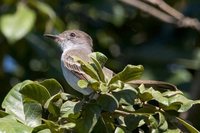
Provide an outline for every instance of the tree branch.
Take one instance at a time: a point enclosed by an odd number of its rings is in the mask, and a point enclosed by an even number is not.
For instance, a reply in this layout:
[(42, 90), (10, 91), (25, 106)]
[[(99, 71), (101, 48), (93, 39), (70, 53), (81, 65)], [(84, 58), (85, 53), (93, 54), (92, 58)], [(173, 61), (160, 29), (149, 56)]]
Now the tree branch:
[[(195, 18), (186, 17), (181, 13), (170, 6), (162, 0), (142, 0), (145, 1), (145, 2), (143, 2), (140, 0), (120, 0), (123, 2), (130, 5), (135, 7), (157, 18), (167, 23), (174, 24), (178, 26), (179, 27), (189, 27), (198, 30), (200, 33), (200, 21)], [(146, 2), (148, 2), (155, 6), (150, 6), (152, 5), (145, 3)], [(156, 6), (158, 7), (158, 9), (155, 7), (153, 7)]]

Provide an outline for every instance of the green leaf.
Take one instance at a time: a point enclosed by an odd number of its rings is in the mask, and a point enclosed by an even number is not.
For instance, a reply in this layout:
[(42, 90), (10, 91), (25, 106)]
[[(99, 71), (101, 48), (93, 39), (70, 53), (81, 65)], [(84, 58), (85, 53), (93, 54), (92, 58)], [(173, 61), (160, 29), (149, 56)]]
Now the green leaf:
[(178, 112), (184, 112), (188, 110), (195, 104), (200, 104), (200, 100), (191, 100), (187, 98), (181, 94), (178, 94), (174, 95), (168, 98), (169, 104), (170, 105), (161, 105), (161, 107), (165, 110), (176, 110)]
[(191, 132), (189, 133), (199, 133), (199, 131), (191, 125), (185, 121), (178, 117), (176, 117), (179, 122), (186, 128), (189, 129), (187, 130)]
[(20, 121), (23, 123), (26, 123), (25, 111), (24, 108), (23, 97), (21, 93), (19, 92), (21, 88), (25, 85), (33, 83), (33, 81), (27, 80), (21, 83), (19, 83), (12, 88), (9, 92), (4, 99), (3, 103), (2, 104), (2, 108), (4, 108), (6, 113), (10, 114), (14, 116)]
[(132, 113), (136, 115), (140, 115), (147, 116), (154, 115), (157, 110), (157, 108), (156, 107), (152, 105), (153, 106), (148, 105), (150, 106), (146, 106), (137, 110), (136, 110)]
[(82, 104), (84, 103), (80, 102), (67, 101), (61, 106), (60, 111), (62, 115), (62, 117), (69, 117), (70, 114), (73, 114), (80, 113), (80, 111), (82, 107)]
[(161, 92), (160, 92), (156, 90), (151, 87), (149, 88), (145, 88), (144, 85), (142, 85), (138, 87), (140, 94), (141, 92), (140, 99), (143, 101), (155, 100), (164, 105), (168, 106), (169, 104), (168, 98), (164, 97)]
[(178, 94), (184, 94), (180, 91), (169, 91), (171, 90), (167, 91), (161, 94), (164, 96), (168, 98), (169, 98)]
[(93, 67), (96, 71), (99, 76), (100, 80), (100, 81), (105, 82), (105, 76), (101, 67), (97, 60), (93, 58), (90, 58), (93, 60), (94, 64), (92, 63), (90, 64), (94, 66)]
[(124, 119), (126, 126), (128, 130), (133, 130), (137, 128), (138, 127), (140, 127), (145, 124), (145, 119), (147, 119), (146, 116), (140, 115), (127, 115)]
[(94, 80), (100, 81), (99, 77), (96, 71), (93, 67), (93, 66), (89, 64), (89, 63), (84, 61), (78, 57), (74, 56), (73, 55), (73, 59), (81, 64), (81, 67), (85, 73), (89, 75), (90, 77), (96, 79)]
[(182, 106), (176, 111), (180, 112), (184, 112), (188, 110), (195, 104), (200, 104), (200, 100), (191, 100), (180, 94), (174, 96), (170, 98), (169, 97), (169, 102), (170, 104), (174, 103), (178, 103)]
[(94, 128), (92, 132), (96, 133), (100, 133), (98, 132), (103, 133), (113, 133), (115, 128), (114, 125), (114, 124), (111, 117), (107, 117), (107, 116), (106, 114), (104, 119), (103, 116), (99, 116), (101, 117), (99, 118), (97, 123)]
[(49, 109), (47, 110), (52, 114), (57, 117), (60, 115), (60, 108), (62, 103), (61, 94), (59, 93), (53, 96), (48, 99), (44, 106), (45, 109)]
[(124, 88), (124, 83), (121, 81), (119, 80), (109, 85), (109, 89), (110, 91), (118, 89), (120, 89), (120, 90)]
[(89, 88), (90, 86), (93, 90), (98, 91), (99, 91), (100, 82), (92, 78), (90, 79), (89, 79), (88, 83), (89, 81)]
[(118, 92), (113, 92), (113, 96), (117, 99), (120, 104), (133, 105), (134, 103), (134, 101), (137, 97), (137, 92), (131, 89), (123, 89), (125, 90), (116, 91)]
[(89, 83), (85, 80), (79, 80), (77, 84), (78, 84), (79, 87), (83, 89), (88, 87)]
[(43, 129), (45, 130), (41, 130), (37, 132), (31, 132), (34, 133), (52, 133), (51, 130), (47, 129)]
[(118, 127), (117, 127), (114, 132), (115, 133), (125, 133), (125, 132), (122, 128)]
[(41, 124), (43, 122), (41, 121), (42, 115), (42, 107), (39, 103), (31, 101), (25, 101), (24, 104), (24, 108), (25, 122), (27, 122), (23, 124), (30, 126), (31, 127), (35, 127)]
[(99, 89), (102, 93), (103, 95), (103, 93), (107, 93), (109, 91), (108, 88), (107, 84), (103, 82), (100, 82)]
[(164, 115), (162, 113), (158, 112), (159, 118), (159, 130), (162, 131), (162, 132), (167, 130), (168, 128), (168, 124), (166, 120)]
[(101, 114), (101, 110), (99, 106), (95, 104), (88, 103), (86, 106), (85, 104), (85, 106), (82, 113), (82, 117), (79, 118), (76, 124), (76, 127), (75, 128), (77, 133), (91, 133), (97, 122)]
[(149, 119), (148, 117), (150, 127), (155, 130), (155, 129), (158, 130), (158, 126), (159, 126), (158, 122), (154, 116), (153, 115), (149, 115)]
[(140, 78), (142, 74), (144, 69), (142, 65), (135, 66), (133, 65), (127, 65), (124, 69), (124, 70), (115, 75), (109, 82), (109, 84), (111, 84), (117, 81), (117, 80), (121, 80), (123, 82), (127, 82), (135, 79), (139, 79)]
[(40, 82), (40, 84), (46, 88), (49, 92), (51, 96), (52, 96), (60, 92), (63, 92), (63, 89), (59, 82), (54, 79), (47, 79), (45, 80)]
[(32, 82), (34, 83), (27, 84), (22, 87), (20, 91), (20, 93), (24, 94), (23, 95), (36, 101), (43, 105), (44, 105), (47, 100), (51, 97), (50, 94), (47, 89), (43, 86), (36, 82)]
[(150, 124), (151, 130), (160, 133), (158, 132), (163, 132), (167, 131), (168, 127), (168, 124), (166, 120), (164, 115), (162, 113), (158, 112), (157, 112), (153, 115), (149, 115), (149, 122), (148, 123)]
[[(33, 128), (35, 129), (33, 129), (32, 133), (51, 133), (49, 129), (46, 128), (48, 128), (46, 124), (42, 124), (36, 127)], [(46, 131), (47, 132), (45, 132), (45, 131)]]
[(94, 52), (90, 54), (89, 53), (89, 57), (90, 57), (96, 60), (96, 62), (97, 60), (101, 67), (103, 67), (104, 66), (108, 58), (103, 54), (99, 52)]
[(75, 127), (77, 125), (74, 123), (67, 123), (65, 124), (60, 126), (61, 128), (66, 129), (71, 129)]
[(106, 93), (107, 94), (102, 94), (98, 97), (97, 102), (100, 106), (101, 106), (102, 110), (112, 112), (118, 108), (119, 106), (119, 104), (117, 100), (112, 94)]
[(24, 37), (31, 29), (34, 25), (34, 24), (36, 17), (35, 12), (29, 8), (24, 4), (21, 2), (19, 2), (18, 6), (17, 4), (17, 9), (15, 13), (13, 14), (11, 14), (3, 15), (0, 20), (0, 28), (2, 32), (11, 44), (18, 40)]
[(23, 124), (19, 122), (13, 118), (11, 117), (13, 116), (5, 116), (7, 117), (0, 118), (0, 132), (3, 133), (31, 133), (32, 129), (32, 128)]
[(181, 133), (183, 132), (179, 129), (178, 128), (174, 129), (168, 129), (163, 133)]
[(105, 82), (105, 76), (102, 69), (107, 60), (107, 57), (101, 53), (99, 52), (94, 52), (90, 54), (89, 53), (89, 57), (93, 60), (95, 67), (94, 67), (97, 72), (99, 76), (101, 81), (104, 82)]
[(45, 124), (48, 128), (49, 129), (50, 129), (52, 133), (57, 133), (61, 132), (60, 127), (58, 124), (52, 121), (48, 120), (43, 120)]

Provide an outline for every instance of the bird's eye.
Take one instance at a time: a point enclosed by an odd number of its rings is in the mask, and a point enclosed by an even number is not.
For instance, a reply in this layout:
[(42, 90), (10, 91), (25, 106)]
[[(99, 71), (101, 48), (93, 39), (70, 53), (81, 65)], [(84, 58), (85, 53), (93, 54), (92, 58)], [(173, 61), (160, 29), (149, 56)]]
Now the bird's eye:
[(71, 38), (72, 37), (75, 37), (76, 36), (75, 33), (70, 33)]

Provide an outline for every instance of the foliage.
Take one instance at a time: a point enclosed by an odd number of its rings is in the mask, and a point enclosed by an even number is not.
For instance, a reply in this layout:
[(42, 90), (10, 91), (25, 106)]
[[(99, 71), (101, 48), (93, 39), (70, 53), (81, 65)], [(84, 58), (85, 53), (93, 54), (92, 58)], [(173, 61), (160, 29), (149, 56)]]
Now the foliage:
[(106, 57), (102, 54), (97, 52), (90, 55), (92, 62), (88, 63), (83, 61), (76, 57), (76, 60), (81, 63), (82, 69), (92, 78), (87, 81), (80, 80), (78, 84), (83, 89), (89, 86), (94, 92), (88, 96), (78, 97), (64, 92), (62, 87), (55, 79), (47, 79), (40, 82), (27, 80), (17, 84), (10, 91), (5, 98), (2, 104), (2, 108), (6, 111), (1, 111), (0, 126), (0, 132), (13, 132), (17, 133), (21, 132), (46, 133), (50, 132), (54, 133), (71, 132), (83, 133), (98, 132), (113, 133), (111, 132), (119, 133), (132, 132), (173, 133), (189, 132), (194, 133), (199, 132), (187, 122), (178, 117), (178, 113), (187, 111), (192, 105), (200, 103), (199, 99), (195, 101), (187, 98), (178, 90), (165, 90), (161, 88), (145, 87), (144, 83), (138, 87), (134, 87), (127, 83), (127, 81), (134, 80), (140, 78), (144, 68), (140, 65), (137, 66), (129, 65), (122, 71), (110, 78), (106, 77), (102, 70), (104, 63), (105, 65)]
[[(35, 80), (48, 79), (54, 77), (63, 87), (67, 93), (78, 95), (66, 83), (61, 73), (60, 64), (60, 53), (58, 47), (43, 37), (43, 33), (48, 33), (57, 34), (67, 29), (80, 29), (88, 33), (93, 39), (95, 51), (101, 51), (107, 55), (109, 60), (105, 65), (116, 72), (120, 71), (126, 64), (143, 64), (146, 69), (141, 79), (150, 79), (166, 81), (177, 85), (187, 95), (193, 99), (199, 99), (200, 74), (199, 70), (200, 66), (200, 44), (199, 33), (189, 28), (179, 28), (173, 25), (161, 21), (145, 13), (119, 1), (109, 0), (97, 0), (93, 1), (89, 0), (60, 0), (56, 1), (46, 0), (0, 0), (0, 78), (0, 100), (1, 102), (10, 89), (16, 84), (27, 79)], [(177, 10), (182, 12), (185, 16), (200, 19), (200, 0), (181, 0), (179, 1), (169, 0), (165, 1)], [(199, 106), (196, 106), (186, 113), (188, 119), (200, 131), (200, 123)]]

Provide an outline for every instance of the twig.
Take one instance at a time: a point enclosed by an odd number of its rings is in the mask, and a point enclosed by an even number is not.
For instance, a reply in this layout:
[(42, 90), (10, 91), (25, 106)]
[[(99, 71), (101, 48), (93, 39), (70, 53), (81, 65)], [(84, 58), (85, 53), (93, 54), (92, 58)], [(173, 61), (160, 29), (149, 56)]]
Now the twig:
[(119, 110), (115, 110), (115, 113), (119, 114), (123, 116), (131, 115), (131, 113)]
[(157, 9), (156, 8), (149, 5), (139, 0), (121, 0), (121, 1), (137, 8), (152, 15), (152, 16), (156, 17), (161, 20), (166, 22), (169, 23), (175, 24), (175, 19), (173, 18), (169, 15), (163, 12), (161, 12)]
[[(141, 0), (121, 0), (121, 1), (137, 8), (163, 21), (168, 23), (177, 25), (179, 27), (189, 27), (198, 30), (200, 33), (200, 21), (195, 18), (186, 17), (181, 13), (176, 10), (170, 6), (162, 0), (143, 0), (144, 2), (140, 1)], [(153, 4), (153, 6), (150, 5), (146, 3), (144, 3), (147, 2)], [(160, 9), (155, 8), (154, 5), (156, 6)]]

